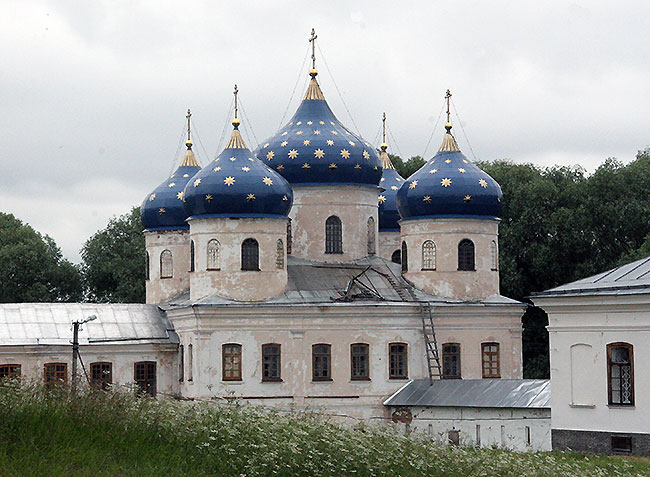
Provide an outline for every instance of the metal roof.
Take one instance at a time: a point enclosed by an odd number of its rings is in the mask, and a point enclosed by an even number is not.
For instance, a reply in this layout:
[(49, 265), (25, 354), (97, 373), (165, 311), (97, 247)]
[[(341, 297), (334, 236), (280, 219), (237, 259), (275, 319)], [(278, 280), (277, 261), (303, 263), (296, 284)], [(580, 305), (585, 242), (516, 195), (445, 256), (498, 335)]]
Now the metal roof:
[(387, 406), (453, 407), (510, 408), (550, 408), (551, 389), (550, 380), (508, 379), (456, 379), (434, 380), (432, 385), (428, 379), (412, 380), (383, 403)]
[(650, 257), (641, 259), (602, 273), (531, 295), (534, 299), (536, 297), (571, 296), (637, 294), (650, 293)]
[(35, 344), (62, 345), (70, 344), (72, 337), (72, 322), (84, 319), (91, 315), (96, 315), (97, 319), (83, 325), (79, 335), (80, 344), (130, 341), (137, 342), (178, 343), (178, 337), (162, 310), (155, 305), (133, 304), (52, 303), (13, 303), (0, 305), (0, 345), (31, 345)]

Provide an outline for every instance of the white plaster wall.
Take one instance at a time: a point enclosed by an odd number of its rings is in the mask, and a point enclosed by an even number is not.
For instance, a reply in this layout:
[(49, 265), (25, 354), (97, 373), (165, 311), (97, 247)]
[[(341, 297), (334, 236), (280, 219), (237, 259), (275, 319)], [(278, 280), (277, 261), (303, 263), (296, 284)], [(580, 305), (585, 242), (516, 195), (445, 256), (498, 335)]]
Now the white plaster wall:
[(386, 231), (384, 232), (379, 232), (378, 241), (378, 256), (379, 256), (389, 261), (391, 260), (393, 252), (401, 249), (401, 237), (399, 231)]
[[(177, 346), (173, 344), (135, 344), (115, 343), (117, 344), (85, 345), (80, 345), (80, 355), (90, 377), (90, 364), (96, 362), (112, 362), (112, 383), (129, 387), (134, 384), (134, 363), (141, 361), (156, 361), (157, 380), (157, 393), (175, 394), (179, 392), (178, 379), (178, 365)], [(72, 353), (71, 346), (48, 345), (0, 346), (0, 364), (21, 364), (21, 376), (27, 380), (44, 381), (44, 364), (49, 363), (67, 363), (67, 381), (71, 383), (72, 373)], [(85, 380), (80, 362), (78, 362), (78, 370), (80, 381)]]
[[(345, 262), (362, 258), (368, 255), (367, 221), (371, 216), (374, 220), (376, 230), (378, 225), (378, 216), (377, 187), (357, 185), (332, 185), (306, 186), (292, 185), (294, 193), (294, 200), (290, 215), (292, 222), (292, 255), (300, 258), (325, 262)], [(325, 254), (325, 225), (327, 218), (332, 215), (336, 215), (341, 219), (342, 225), (343, 253), (337, 254)], [(375, 233), (375, 242), (378, 234)]]
[[(551, 409), (478, 408), (446, 407), (410, 407), (414, 419), (409, 425), (399, 424), (403, 429), (422, 433), (442, 444), (448, 444), (448, 431), (453, 430), (459, 430), (460, 444), (464, 446), (497, 447), (520, 451), (551, 451)], [(526, 427), (530, 428), (530, 446), (526, 439)], [(479, 426), (480, 441), (477, 441), (477, 426)]]
[[(288, 218), (199, 218), (190, 220), (190, 238), (195, 242), (195, 271), (190, 273), (190, 296), (193, 301), (213, 294), (243, 301), (254, 301), (272, 297), (284, 292), (287, 283), (286, 256), (286, 231)], [(259, 245), (259, 271), (241, 271), (241, 243), (248, 238), (255, 238)], [(217, 239), (220, 245), (219, 257), (220, 261), (219, 270), (207, 270), (207, 244), (212, 239)], [(282, 239), (284, 268), (278, 269), (276, 265), (278, 239)]]
[[(650, 433), (650, 371), (647, 365), (650, 361), (650, 294), (638, 295), (616, 295), (591, 297), (534, 298), (535, 304), (542, 307), (549, 315), (549, 325), (552, 398), (552, 429)], [(634, 345), (634, 370), (635, 406), (608, 406), (606, 345), (614, 342), (625, 342)], [(571, 363), (572, 347), (574, 358), (580, 359), (578, 363)], [(572, 368), (578, 382), (572, 383)], [(576, 354), (576, 345), (583, 349)]]
[[(495, 240), (498, 249), (498, 220), (460, 219), (419, 219), (400, 221), (402, 239), (406, 242), (408, 250), (408, 272), (403, 275), (417, 287), (433, 295), (464, 300), (479, 300), (499, 293), (499, 272), (492, 269), (491, 243)], [(465, 238), (473, 240), (475, 248), (475, 271), (458, 271), (458, 243)], [(436, 246), (436, 270), (430, 271), (422, 270), (422, 244), (427, 240), (432, 240)]]
[[(157, 231), (145, 232), (145, 245), (150, 258), (150, 279), (146, 281), (146, 304), (155, 304), (167, 301), (173, 298), (189, 288), (189, 263), (190, 255), (189, 230), (177, 230), (175, 231)], [(160, 255), (165, 250), (170, 250), (172, 254), (173, 278), (161, 278)]]

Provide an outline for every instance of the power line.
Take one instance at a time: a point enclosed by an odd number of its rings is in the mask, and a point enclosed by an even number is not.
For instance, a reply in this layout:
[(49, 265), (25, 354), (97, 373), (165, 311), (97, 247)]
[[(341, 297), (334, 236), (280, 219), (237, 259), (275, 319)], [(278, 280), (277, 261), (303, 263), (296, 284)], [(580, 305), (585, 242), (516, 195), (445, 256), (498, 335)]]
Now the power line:
[(222, 131), (216, 151), (214, 155), (216, 157), (222, 149), (224, 139), (228, 125), (231, 122), (232, 114), (234, 107), (234, 99), (232, 99), (230, 105)]
[(461, 120), (458, 114), (457, 110), (453, 101), (451, 103), (455, 114), (466, 141), (469, 147), (471, 153), (475, 161), (479, 160), (478, 159), (475, 154), (472, 147), (464, 128)]
[(179, 155), (183, 142), (185, 135), (185, 130), (186, 126), (184, 121), (180, 136), (177, 148), (172, 160), (171, 165), (169, 171), (167, 175), (170, 176), (174, 172), (176, 165), (177, 159)]
[(239, 104), (241, 107), (244, 118), (244, 127), (246, 128), (247, 132), (250, 131), (254, 140), (255, 140), (255, 145), (256, 147), (259, 143), (259, 142), (254, 132), (251, 121), (250, 120), (243, 105), (243, 101), (239, 97)]
[(209, 157), (198, 132), (198, 129), (196, 125), (196, 121), (192, 122), (193, 129), (193, 133), (197, 138), (200, 146), (203, 151), (204, 155), (205, 153), (206, 160), (205, 164), (207, 165), (208, 162), (210, 162), (210, 157)]
[(426, 160), (426, 155), (432, 139), (434, 135), (438, 125), (440, 118), (444, 110), (444, 105), (445, 107), (444, 101), (440, 111), (429, 138), (423, 154), (422, 158)]
[[(309, 54), (309, 46), (308, 46), (300, 68), (300, 71), (297, 78), (295, 83), (288, 103), (284, 111), (279, 124), (278, 128), (279, 130), (282, 126), (285, 118), (295, 94), (295, 92), (301, 77), (303, 76), (304, 66), (306, 61)], [(304, 77), (307, 78), (309, 77)]]

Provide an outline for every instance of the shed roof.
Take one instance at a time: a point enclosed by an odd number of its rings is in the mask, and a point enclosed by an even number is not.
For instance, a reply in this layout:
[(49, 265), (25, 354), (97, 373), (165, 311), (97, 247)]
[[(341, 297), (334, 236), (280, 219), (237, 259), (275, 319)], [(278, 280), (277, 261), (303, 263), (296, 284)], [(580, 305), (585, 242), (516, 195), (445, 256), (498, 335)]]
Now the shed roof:
[(622, 295), (650, 293), (650, 256), (621, 266), (608, 271), (531, 295), (532, 298), (539, 297), (572, 296), (607, 295)]
[(549, 380), (509, 379), (456, 379), (434, 380), (432, 385), (428, 379), (418, 379), (408, 383), (385, 401), (383, 405), (390, 406), (451, 407), (511, 408), (550, 408), (551, 386)]
[(96, 315), (97, 319), (83, 325), (79, 335), (80, 344), (91, 344), (111, 342), (131, 342), (178, 343), (178, 337), (162, 310), (155, 305), (133, 304), (50, 303), (14, 303), (0, 305), (0, 345), (69, 345), (72, 339), (72, 322), (84, 319), (91, 315)]

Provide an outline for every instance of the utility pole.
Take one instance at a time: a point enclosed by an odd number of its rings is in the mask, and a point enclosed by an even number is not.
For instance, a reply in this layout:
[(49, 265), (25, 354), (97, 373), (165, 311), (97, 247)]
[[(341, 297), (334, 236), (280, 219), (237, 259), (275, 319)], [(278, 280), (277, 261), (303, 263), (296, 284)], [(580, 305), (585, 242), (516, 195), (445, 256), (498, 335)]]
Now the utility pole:
[(72, 354), (72, 394), (76, 393), (77, 383), (77, 360), (79, 357), (79, 339), (78, 335), (81, 328), (81, 325), (94, 320), (97, 319), (97, 315), (91, 315), (84, 320), (72, 321), (73, 329)]

